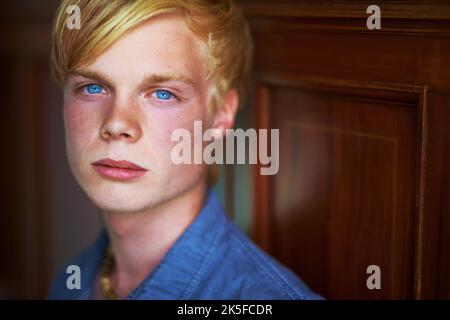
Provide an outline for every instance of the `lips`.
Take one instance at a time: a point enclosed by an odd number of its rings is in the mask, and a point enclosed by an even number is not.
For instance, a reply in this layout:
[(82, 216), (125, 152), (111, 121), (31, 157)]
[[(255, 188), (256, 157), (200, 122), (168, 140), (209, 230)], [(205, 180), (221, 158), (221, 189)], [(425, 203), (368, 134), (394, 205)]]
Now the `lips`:
[(102, 176), (108, 179), (123, 181), (127, 181), (136, 179), (146, 174), (147, 170), (139, 166), (134, 163), (124, 160), (114, 160), (107, 158), (109, 159), (102, 159), (98, 161), (92, 163), (94, 170)]

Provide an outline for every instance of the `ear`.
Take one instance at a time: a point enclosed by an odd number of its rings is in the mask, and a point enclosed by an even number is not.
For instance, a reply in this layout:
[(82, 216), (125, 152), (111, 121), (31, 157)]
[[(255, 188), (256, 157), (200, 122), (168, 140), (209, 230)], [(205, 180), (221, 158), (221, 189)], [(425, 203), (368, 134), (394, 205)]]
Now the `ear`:
[(239, 103), (239, 97), (236, 89), (230, 89), (224, 96), (221, 103), (218, 107), (213, 119), (211, 128), (219, 129), (224, 137), (226, 130), (233, 128), (236, 115)]

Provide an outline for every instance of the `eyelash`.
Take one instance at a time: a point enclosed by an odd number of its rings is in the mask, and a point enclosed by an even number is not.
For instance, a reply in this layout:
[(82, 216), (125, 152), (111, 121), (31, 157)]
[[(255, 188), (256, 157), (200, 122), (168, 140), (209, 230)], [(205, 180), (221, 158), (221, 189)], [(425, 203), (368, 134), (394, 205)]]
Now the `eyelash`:
[[(155, 99), (160, 104), (171, 104), (175, 103), (180, 102), (183, 100), (180, 98), (172, 92), (166, 89), (156, 89), (151, 92), (151, 97)], [(158, 92), (162, 92), (167, 93), (170, 95), (169, 99), (161, 99), (157, 97)]]
[[(95, 95), (103, 94), (105, 90), (103, 86), (97, 83), (88, 83), (84, 85), (82, 85), (76, 88), (76, 93), (80, 93), (86, 96), (97, 96)], [(89, 93), (85, 91), (90, 86), (94, 86), (94, 85), (100, 87), (102, 91), (99, 93)]]
[[(76, 93), (80, 93), (87, 96), (94, 96), (99, 95), (103, 93), (103, 91), (106, 91), (103, 86), (97, 83), (90, 83), (82, 85), (77, 88), (76, 89)], [(166, 100), (167, 99), (163, 99), (155, 98), (159, 101), (163, 103), (170, 103), (172, 96), (177, 101), (181, 101), (183, 100), (171, 91), (166, 89), (155, 89), (150, 93), (152, 97), (154, 95), (152, 94), (157, 94), (157, 92), (164, 92), (169, 94), (170, 98)], [(100, 87), (102, 91), (98, 93), (93, 93), (83, 92), (85, 89), (86, 91), (89, 86), (94, 86), (92, 85), (98, 86)], [(147, 94), (146, 97), (148, 96)]]

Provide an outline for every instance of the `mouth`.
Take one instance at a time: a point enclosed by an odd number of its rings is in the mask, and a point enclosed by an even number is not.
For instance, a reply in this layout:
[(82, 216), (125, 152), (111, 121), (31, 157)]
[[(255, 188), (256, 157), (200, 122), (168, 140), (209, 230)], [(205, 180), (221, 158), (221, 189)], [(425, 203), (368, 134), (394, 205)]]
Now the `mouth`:
[(139, 166), (135, 163), (124, 160), (119, 160), (119, 161), (107, 158), (108, 159), (102, 159), (98, 161), (92, 163), (93, 169), (99, 174), (103, 177), (108, 179), (120, 181), (128, 181), (136, 179), (146, 174), (148, 170)]

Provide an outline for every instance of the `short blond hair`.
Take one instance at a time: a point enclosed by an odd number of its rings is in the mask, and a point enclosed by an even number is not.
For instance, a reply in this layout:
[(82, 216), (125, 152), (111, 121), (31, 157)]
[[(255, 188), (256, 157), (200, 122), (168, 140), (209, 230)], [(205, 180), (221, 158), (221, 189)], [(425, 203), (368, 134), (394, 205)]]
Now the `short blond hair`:
[[(215, 98), (214, 105), (218, 103), (225, 92), (231, 89), (237, 89), (240, 96), (244, 94), (247, 88), (252, 60), (252, 42), (248, 26), (241, 12), (231, 0), (71, 0), (64, 0), (60, 5), (56, 14), (53, 27), (52, 42), (52, 56), (51, 61), (53, 77), (59, 85), (63, 86), (69, 73), (84, 64), (91, 62), (122, 36), (150, 18), (158, 15), (170, 13), (181, 13), (185, 16), (186, 22), (193, 33), (207, 44), (209, 77), (213, 77), (211, 96)], [(65, 26), (68, 17), (67, 6), (75, 5), (80, 8), (81, 16), (81, 29), (70, 29)]]

